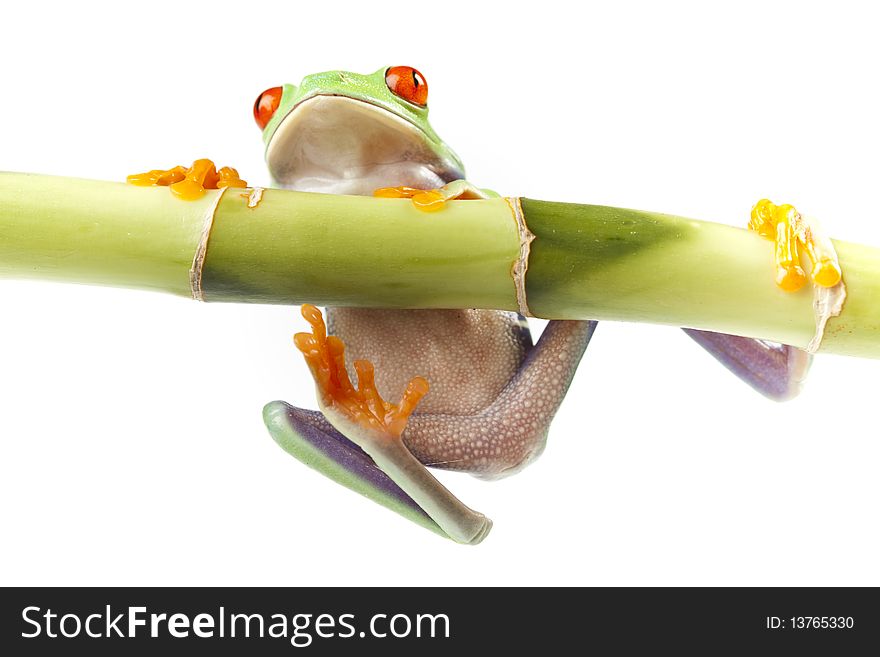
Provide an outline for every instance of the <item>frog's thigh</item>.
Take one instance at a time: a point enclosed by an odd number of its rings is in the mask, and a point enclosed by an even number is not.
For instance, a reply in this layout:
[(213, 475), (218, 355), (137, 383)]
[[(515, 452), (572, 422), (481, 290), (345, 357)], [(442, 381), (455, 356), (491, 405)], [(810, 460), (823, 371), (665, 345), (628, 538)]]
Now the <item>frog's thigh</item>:
[(782, 401), (790, 399), (798, 394), (808, 371), (812, 358), (807, 352), (792, 346), (726, 334), (690, 329), (684, 329), (686, 333), (732, 372), (759, 392), (771, 399)]
[(596, 323), (591, 321), (551, 321), (546, 327), (537, 345), (533, 348), (520, 369), (492, 404), (477, 414), (460, 416), (431, 413), (416, 413), (411, 417), (403, 436), (406, 445), (421, 462), (428, 466), (468, 472), (487, 477), (501, 476), (513, 473), (525, 466), (543, 451), (549, 426), (568, 389), (575, 371), (594, 331)]

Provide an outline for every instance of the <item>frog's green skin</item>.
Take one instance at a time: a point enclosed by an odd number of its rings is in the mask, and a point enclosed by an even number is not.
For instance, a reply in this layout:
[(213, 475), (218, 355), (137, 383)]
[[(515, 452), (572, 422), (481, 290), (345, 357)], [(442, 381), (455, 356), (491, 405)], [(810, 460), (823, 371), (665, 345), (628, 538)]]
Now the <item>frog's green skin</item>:
[[(327, 308), (330, 330), (346, 343), (349, 370), (353, 359), (366, 358), (375, 364), (378, 389), (385, 399), (398, 400), (407, 381), (414, 375), (426, 376), (432, 387), (404, 432), (405, 443), (416, 457), (426, 465), (492, 476), (514, 473), (541, 452), (550, 423), (567, 390), (596, 323), (583, 321), (551, 321), (535, 347), (524, 319), (512, 313), (487, 310), (399, 310)], [(422, 189), (436, 188), (464, 178), (464, 167), (457, 155), (441, 140), (428, 121), (428, 111), (396, 96), (385, 84), (386, 67), (368, 75), (337, 71), (309, 75), (297, 86), (285, 84), (281, 103), (263, 132), (268, 167), (278, 186), (304, 191), (370, 195), (376, 188), (406, 185)], [(703, 346), (766, 395), (790, 396), (809, 361), (794, 350), (699, 332), (690, 332)], [(292, 423), (300, 433), (314, 431), (347, 443), (318, 413), (278, 406), (266, 410), (280, 423)]]

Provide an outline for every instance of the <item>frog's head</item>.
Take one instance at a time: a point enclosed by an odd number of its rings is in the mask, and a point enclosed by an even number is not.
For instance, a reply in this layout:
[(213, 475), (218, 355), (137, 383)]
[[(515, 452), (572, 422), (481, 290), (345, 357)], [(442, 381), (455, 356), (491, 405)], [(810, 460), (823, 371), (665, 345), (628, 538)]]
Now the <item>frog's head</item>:
[(428, 121), (427, 84), (424, 77), (412, 67), (396, 66), (379, 70), (369, 75), (337, 71), (309, 75), (297, 86), (288, 84), (263, 91), (254, 104), (254, 118), (263, 131), (268, 167), (273, 178), (279, 185), (291, 189), (342, 194), (371, 194), (377, 188), (403, 185), (425, 189), (435, 188), (453, 180), (464, 178), (463, 165), (457, 156), (435, 133)]

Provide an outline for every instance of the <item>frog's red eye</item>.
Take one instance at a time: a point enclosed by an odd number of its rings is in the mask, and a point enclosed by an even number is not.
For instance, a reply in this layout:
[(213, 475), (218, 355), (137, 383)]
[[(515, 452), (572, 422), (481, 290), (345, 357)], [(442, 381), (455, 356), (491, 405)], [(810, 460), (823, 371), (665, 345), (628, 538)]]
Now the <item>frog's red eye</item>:
[(282, 87), (274, 87), (264, 91), (259, 95), (254, 104), (253, 111), (254, 119), (261, 130), (265, 128), (279, 106), (283, 91)]
[(422, 107), (427, 106), (428, 90), (428, 85), (423, 75), (416, 69), (406, 66), (397, 66), (387, 69), (385, 77), (387, 86), (394, 94), (412, 103)]

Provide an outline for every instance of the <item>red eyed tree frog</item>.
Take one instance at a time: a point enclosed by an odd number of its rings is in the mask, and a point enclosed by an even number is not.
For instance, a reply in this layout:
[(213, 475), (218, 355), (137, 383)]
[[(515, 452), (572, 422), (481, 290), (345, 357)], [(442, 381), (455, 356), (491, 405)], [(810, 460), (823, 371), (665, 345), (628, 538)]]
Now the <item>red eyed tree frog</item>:
[[(288, 452), (331, 478), (456, 541), (475, 544), (487, 535), (492, 522), (458, 502), (423, 466), (466, 472), (488, 478), (514, 474), (542, 452), (550, 426), (597, 324), (593, 321), (550, 321), (535, 345), (524, 316), (498, 310), (392, 310), (357, 308), (326, 308), (327, 326), (316, 308), (306, 305), (302, 309), (313, 330), (294, 337), (315, 377), (321, 413), (274, 401), (265, 408), (264, 417), (272, 435)], [(394, 65), (366, 75), (337, 70), (309, 75), (297, 86), (288, 84), (266, 90), (255, 100), (254, 117), (262, 132), (269, 172), (277, 186), (297, 191), (409, 198), (422, 210), (442, 213), (444, 202), (454, 199), (478, 199), (496, 195), (466, 182), (463, 162), (437, 135), (428, 120), (428, 86), (424, 76), (414, 68)], [(767, 397), (781, 401), (797, 394), (812, 357), (798, 348), (740, 337), (687, 329), (690, 336), (735, 374)], [(172, 191), (185, 198), (205, 186), (243, 185), (235, 169), (214, 170), (210, 161), (198, 161), (191, 170), (152, 171), (129, 179), (138, 184), (172, 184)], [(776, 229), (775, 206), (764, 204), (753, 211), (753, 228), (769, 237)], [(791, 258), (780, 265), (783, 287), (793, 271)], [(384, 400), (402, 399), (398, 406)]]
[[(493, 477), (514, 473), (536, 458), (544, 448), (549, 426), (566, 392), (596, 325), (593, 321), (550, 321), (534, 346), (525, 318), (514, 313), (491, 310), (390, 310), (355, 308), (327, 308), (328, 330), (345, 344), (344, 362), (348, 375), (372, 379), (381, 398), (412, 400), (420, 391), (406, 390), (414, 376), (425, 377), (431, 386), (401, 434), (406, 447), (423, 465)], [(298, 86), (289, 84), (264, 91), (255, 102), (254, 116), (262, 131), (269, 171), (277, 185), (288, 189), (324, 193), (412, 197), (414, 203), (429, 211), (451, 198), (483, 198), (494, 194), (466, 183), (463, 162), (437, 135), (428, 120), (428, 86), (424, 76), (414, 68), (394, 65), (366, 75), (335, 70), (306, 76)], [(356, 430), (337, 418), (332, 424), (321, 414), (275, 402), (266, 408), (266, 419), (280, 443), (302, 459), (361, 492), (373, 487), (371, 496), (398, 509), (406, 494), (373, 472), (360, 450), (342, 434), (365, 447)], [(796, 394), (811, 361), (807, 353), (789, 346), (688, 329), (688, 334), (741, 378), (771, 399), (786, 399)], [(309, 316), (316, 334), (297, 336), (298, 347), (317, 356), (323, 327), (314, 309)], [(322, 408), (331, 421), (335, 414), (318, 382)], [(376, 366), (366, 371), (354, 362), (368, 359)]]

